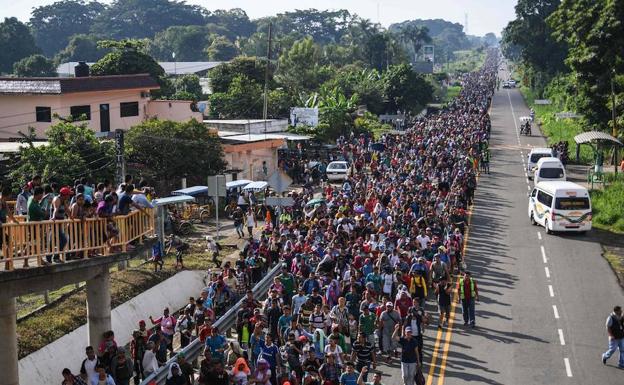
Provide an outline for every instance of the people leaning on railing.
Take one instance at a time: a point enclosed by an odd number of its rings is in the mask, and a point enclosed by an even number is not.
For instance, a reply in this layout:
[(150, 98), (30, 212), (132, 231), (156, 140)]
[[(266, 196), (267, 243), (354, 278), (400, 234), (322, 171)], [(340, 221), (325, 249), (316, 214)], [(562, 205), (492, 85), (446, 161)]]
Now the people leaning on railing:
[[(37, 264), (61, 263), (71, 259), (78, 259), (129, 250), (133, 247), (129, 245), (153, 229), (153, 216), (148, 210), (153, 208), (149, 198), (154, 195), (152, 190), (144, 180), (139, 183), (140, 190), (136, 190), (132, 183), (119, 185), (122, 192), (118, 196), (112, 184), (108, 180), (98, 184), (97, 189), (89, 185), (87, 179), (83, 178), (75, 181), (74, 186), (62, 186), (52, 181), (42, 184), (41, 176), (33, 176), (24, 184), (15, 202), (11, 201), (11, 191), (8, 185), (3, 186), (0, 211), (1, 238), (0, 245), (7, 270), (22, 267), (29, 267), (33, 259), (37, 260)], [(124, 234), (120, 234), (120, 225), (123, 221)], [(132, 217), (136, 213), (140, 213), (141, 217)], [(22, 261), (21, 265), (15, 262)]]

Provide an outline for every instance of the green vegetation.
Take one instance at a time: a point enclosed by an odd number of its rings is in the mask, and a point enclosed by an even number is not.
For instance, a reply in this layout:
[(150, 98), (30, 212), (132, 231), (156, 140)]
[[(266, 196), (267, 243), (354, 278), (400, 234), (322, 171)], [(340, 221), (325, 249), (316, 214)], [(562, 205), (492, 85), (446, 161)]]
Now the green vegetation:
[(467, 50), (455, 51), (453, 54), (454, 59), (450, 60), (448, 64), (443, 65), (444, 70), (448, 73), (464, 73), (471, 72), (481, 67), (485, 60), (486, 53), (484, 49), (478, 49), (474, 50)]
[(442, 100), (443, 103), (448, 103), (458, 96), (460, 94), (462, 86), (447, 86), (445, 90), (444, 96)]
[(580, 123), (584, 130), (599, 130), (611, 133), (614, 123), (612, 117), (612, 86), (616, 97), (616, 117), (619, 128), (624, 122), (624, 54), (620, 47), (624, 46), (624, 2), (608, 0), (557, 0), (553, 1), (519, 0), (516, 6), (516, 19), (510, 22), (503, 32), (502, 47), (506, 57), (517, 62), (522, 84), (528, 86), (538, 98), (558, 99), (554, 106), (566, 111), (576, 111), (584, 116)]
[[(520, 90), (527, 104), (535, 110), (536, 119), (548, 141), (549, 145), (563, 141), (568, 142), (570, 159), (574, 162), (576, 144), (573, 137), (584, 131), (582, 121), (578, 119), (556, 119), (555, 114), (562, 111), (562, 107), (555, 102), (556, 98), (552, 100), (553, 104), (549, 105), (537, 105), (533, 102), (536, 98), (534, 93), (529, 87), (521, 87)], [(582, 145), (580, 152), (580, 159), (581, 163), (586, 164), (591, 163), (594, 158), (593, 150), (587, 145)]]
[(606, 259), (616, 275), (620, 285), (624, 287), (624, 256), (621, 255), (608, 249), (604, 248), (603, 257)]
[(591, 191), (593, 216), (593, 224), (597, 227), (605, 230), (624, 233), (624, 181), (619, 181), (608, 185), (604, 190), (595, 190)]

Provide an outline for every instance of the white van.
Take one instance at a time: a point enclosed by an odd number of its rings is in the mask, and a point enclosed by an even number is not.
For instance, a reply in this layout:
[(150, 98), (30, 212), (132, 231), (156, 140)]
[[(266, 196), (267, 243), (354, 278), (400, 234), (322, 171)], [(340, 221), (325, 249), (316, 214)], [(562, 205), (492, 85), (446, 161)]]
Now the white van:
[(560, 231), (585, 232), (591, 230), (592, 226), (592, 213), (590, 196), (586, 188), (574, 183), (566, 181), (557, 181), (553, 182), (543, 182), (537, 183), (529, 195), (528, 214), (530, 220), (533, 225), (538, 224), (544, 226), (548, 235), (554, 231)]
[(541, 158), (548, 157), (554, 157), (554, 154), (551, 148), (534, 148), (527, 154), (527, 170), (528, 178), (531, 179), (533, 174), (534, 168), (536, 167), (537, 163)]
[(566, 181), (567, 179), (565, 169), (562, 163), (558, 158), (552, 157), (545, 157), (538, 160), (536, 168), (534, 174), (534, 183), (536, 184), (543, 181)]

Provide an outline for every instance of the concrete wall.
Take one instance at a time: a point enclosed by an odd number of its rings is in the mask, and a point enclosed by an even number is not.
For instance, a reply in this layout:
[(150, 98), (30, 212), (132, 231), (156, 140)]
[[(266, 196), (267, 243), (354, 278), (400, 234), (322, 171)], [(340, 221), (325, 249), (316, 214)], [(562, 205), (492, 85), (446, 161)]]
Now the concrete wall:
[[(234, 145), (224, 145), (224, 158), (230, 168), (243, 170), (238, 175), (238, 179), (247, 179), (256, 181), (265, 180), (277, 169), (277, 149), (284, 141), (272, 140), (274, 141), (266, 141)], [(267, 176), (262, 171), (262, 166), (264, 160), (267, 164)]]
[(156, 118), (162, 120), (170, 120), (182, 122), (195, 118), (197, 121), (201, 122), (203, 118), (201, 112), (195, 112), (191, 110), (192, 101), (174, 100), (150, 100), (147, 105), (147, 118)]
[[(36, 106), (50, 107), (52, 112), (64, 117), (70, 116), (70, 106), (91, 105), (91, 119), (84, 122), (96, 132), (101, 132), (100, 125), (100, 104), (109, 104), (110, 126), (111, 133), (118, 128), (127, 129), (142, 122), (145, 118), (148, 98), (141, 97), (142, 90), (118, 90), (114, 91), (88, 92), (54, 95), (0, 95), (0, 135), (0, 139), (15, 138), (19, 137), (18, 130), (26, 133), (29, 126), (34, 127), (38, 138), (45, 138), (45, 131), (59, 120), (52, 118), (52, 122), (36, 122)], [(120, 106), (121, 102), (139, 102), (139, 115), (131, 117), (120, 117)]]
[[(177, 310), (186, 305), (189, 296), (198, 296), (200, 292), (205, 286), (206, 273), (198, 271), (183, 271), (114, 309), (112, 313), (112, 325), (118, 344), (126, 344), (131, 338), (132, 330), (136, 329), (139, 320), (144, 319), (149, 324), (148, 316), (152, 314), (155, 318), (160, 315), (165, 306)], [(20, 384), (26, 385), (47, 384), (56, 384), (62, 382), (61, 370), (66, 367), (71, 369), (73, 373), (78, 373), (80, 365), (84, 357), (84, 349), (88, 343), (88, 325), (84, 325), (79, 328), (19, 361), (19, 372)]]

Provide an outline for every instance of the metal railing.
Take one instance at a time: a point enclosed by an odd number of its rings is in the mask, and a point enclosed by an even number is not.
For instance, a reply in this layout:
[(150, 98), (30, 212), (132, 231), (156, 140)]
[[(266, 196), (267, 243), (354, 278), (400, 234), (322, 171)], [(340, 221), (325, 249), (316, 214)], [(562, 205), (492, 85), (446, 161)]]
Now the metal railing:
[[(2, 237), (2, 254), (0, 261), (4, 260), (6, 270), (30, 266), (29, 260), (34, 261), (36, 266), (43, 266), (46, 256), (55, 256), (64, 262), (69, 254), (77, 258), (85, 258), (91, 255), (106, 255), (115, 252), (123, 252), (128, 250), (128, 244), (154, 233), (154, 209), (145, 209), (145, 211), (134, 211), (127, 215), (117, 216), (110, 218), (89, 218), (82, 220), (52, 220), (31, 222), (5, 223), (0, 229), (0, 237)], [(17, 261), (23, 261), (23, 266), (16, 266)]]
[[(197, 338), (167, 361), (157, 372), (153, 373), (142, 381), (141, 385), (155, 384), (159, 385), (164, 384), (171, 364), (177, 361), (178, 354), (183, 353), (186, 361), (191, 362), (198, 358), (204, 349), (204, 343)], [(243, 305), (244, 296), (231, 308), (212, 325), (218, 328), (221, 333), (225, 333), (235, 326), (237, 314)], [(259, 299), (267, 293), (275, 277), (279, 274), (282, 267), (278, 264), (272, 268), (262, 280), (256, 284), (252, 290), (255, 298)]]

